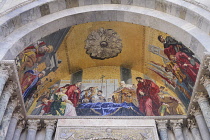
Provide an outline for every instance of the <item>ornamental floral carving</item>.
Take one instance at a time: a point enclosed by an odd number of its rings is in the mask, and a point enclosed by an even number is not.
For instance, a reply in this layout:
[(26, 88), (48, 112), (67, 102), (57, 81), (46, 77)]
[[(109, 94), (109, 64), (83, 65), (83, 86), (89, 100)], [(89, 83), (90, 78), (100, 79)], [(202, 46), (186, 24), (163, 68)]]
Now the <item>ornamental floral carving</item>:
[(98, 59), (102, 60), (115, 57), (120, 53), (121, 53), (122, 49), (122, 40), (121, 40), (119, 35), (112, 29), (108, 29), (100, 28), (100, 29), (93, 31), (89, 34), (87, 38), (85, 47), (86, 51), (87, 54), (91, 56), (90, 57), (94, 59)]

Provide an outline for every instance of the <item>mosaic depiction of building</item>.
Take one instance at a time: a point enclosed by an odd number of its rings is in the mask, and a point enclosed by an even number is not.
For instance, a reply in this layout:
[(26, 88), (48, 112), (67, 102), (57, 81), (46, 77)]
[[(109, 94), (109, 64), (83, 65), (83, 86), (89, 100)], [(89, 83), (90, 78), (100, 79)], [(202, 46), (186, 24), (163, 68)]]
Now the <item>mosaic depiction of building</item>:
[(169, 35), (154, 29), (144, 26), (120, 22), (95, 22), (93, 23), (87, 23), (60, 30), (50, 35), (45, 37), (25, 48), (16, 58), (16, 62), (18, 69), (22, 92), (28, 114), (35, 115), (83, 116), (150, 116), (181, 115), (186, 114), (186, 110), (188, 106), (199, 67), (199, 60), (195, 57), (193, 52), (186, 46)]

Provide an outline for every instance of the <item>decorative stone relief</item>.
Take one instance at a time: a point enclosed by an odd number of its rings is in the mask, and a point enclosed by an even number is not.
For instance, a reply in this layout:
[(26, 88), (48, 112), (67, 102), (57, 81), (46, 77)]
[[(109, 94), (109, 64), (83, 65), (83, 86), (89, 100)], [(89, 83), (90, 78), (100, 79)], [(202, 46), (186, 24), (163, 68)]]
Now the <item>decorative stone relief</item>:
[(86, 41), (85, 50), (86, 48), (86, 53), (90, 55), (91, 58), (96, 59), (100, 59), (102, 60), (115, 57), (120, 53), (121, 53), (122, 49), (122, 43), (119, 35), (112, 29), (107, 29), (101, 28), (95, 31), (92, 31), (88, 36)]
[(151, 140), (155, 139), (152, 128), (141, 128), (127, 127), (123, 129), (123, 128), (106, 127), (102, 127), (98, 128), (88, 127), (90, 128), (60, 128), (59, 133), (60, 131), (58, 139), (61, 140), (75, 140), (73, 139), (82, 140), (86, 139), (91, 140), (132, 140), (140, 140), (142, 139), (147, 140)]

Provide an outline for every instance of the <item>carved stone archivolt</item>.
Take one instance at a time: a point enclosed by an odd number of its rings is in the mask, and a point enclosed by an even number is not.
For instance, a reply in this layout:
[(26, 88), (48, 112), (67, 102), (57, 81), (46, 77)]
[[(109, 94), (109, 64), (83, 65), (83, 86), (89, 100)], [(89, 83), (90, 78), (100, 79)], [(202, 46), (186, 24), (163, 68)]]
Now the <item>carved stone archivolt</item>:
[(120, 53), (121, 53), (122, 49), (122, 40), (121, 40), (119, 35), (112, 29), (108, 29), (100, 28), (100, 29), (93, 31), (89, 34), (87, 38), (85, 47), (86, 51), (86, 53), (90, 55), (91, 58), (96, 59), (100, 59), (102, 60), (115, 57)]

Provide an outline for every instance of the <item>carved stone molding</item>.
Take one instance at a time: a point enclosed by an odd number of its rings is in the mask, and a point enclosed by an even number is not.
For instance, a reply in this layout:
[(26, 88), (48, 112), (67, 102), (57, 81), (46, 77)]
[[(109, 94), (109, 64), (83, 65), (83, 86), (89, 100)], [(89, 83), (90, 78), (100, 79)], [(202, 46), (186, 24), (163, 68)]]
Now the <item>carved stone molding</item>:
[(170, 120), (170, 124), (174, 131), (175, 128), (176, 129), (182, 129), (183, 121), (183, 119), (178, 119), (180, 120)]
[(187, 126), (189, 129), (198, 128), (197, 124), (195, 119), (194, 118), (192, 119), (187, 119)]
[(30, 118), (27, 122), (28, 126), (28, 129), (32, 129), (36, 130), (41, 126), (40, 121), (41, 120), (35, 119), (31, 120)]
[(53, 131), (56, 126), (56, 124), (57, 120), (44, 120), (45, 125), (46, 129), (53, 129)]
[(196, 102), (200, 102), (209, 100), (208, 99), (208, 94), (205, 92), (196, 92), (196, 93), (195, 97), (193, 101)]
[(167, 124), (168, 126), (167, 122), (168, 124), (168, 120), (156, 120), (156, 122), (158, 129), (167, 129)]

